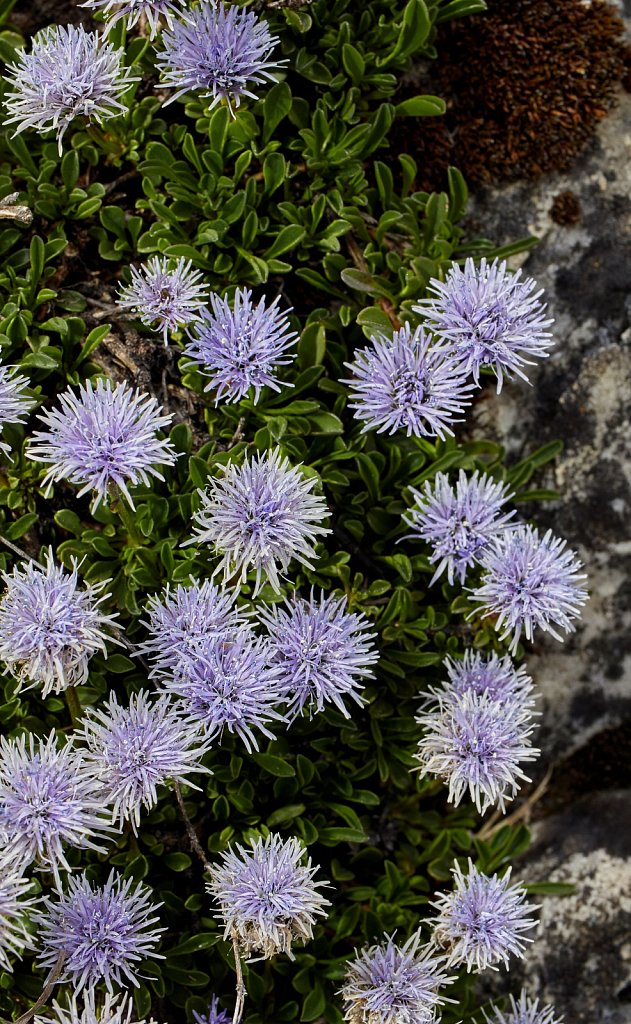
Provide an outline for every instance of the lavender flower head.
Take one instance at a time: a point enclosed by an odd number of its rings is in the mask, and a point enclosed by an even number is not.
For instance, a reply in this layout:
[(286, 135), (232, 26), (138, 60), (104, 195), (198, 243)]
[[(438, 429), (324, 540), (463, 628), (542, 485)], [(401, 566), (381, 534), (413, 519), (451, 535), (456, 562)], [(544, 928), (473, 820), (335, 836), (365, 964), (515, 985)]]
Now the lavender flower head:
[(224, 854), (222, 863), (212, 866), (207, 888), (219, 905), (221, 919), (225, 928), (224, 937), (236, 943), (243, 954), (259, 953), (264, 960), (282, 952), (294, 959), (291, 946), (295, 941), (306, 942), (313, 937), (313, 927), (318, 915), (326, 916), (324, 908), (331, 903), (317, 890), (329, 884), (313, 880), (317, 867), (312, 867), (310, 858), (304, 859), (304, 850), (295, 836), (284, 841), (278, 833), (270, 833), (266, 839), (253, 840), (249, 850), (236, 843), (236, 852), (230, 847)]
[(16, 50), (16, 63), (9, 66), (9, 83), (13, 90), (5, 95), (5, 105), (10, 115), (4, 124), (17, 124), (16, 135), (29, 128), (41, 132), (56, 130), (60, 155), (64, 133), (75, 118), (80, 116), (101, 124), (127, 110), (120, 98), (137, 78), (124, 63), (124, 51), (115, 48), (96, 33), (89, 33), (81, 26), (49, 26), (35, 36), (30, 54)]
[(457, 699), (468, 693), (479, 696), (485, 695), (499, 703), (530, 707), (533, 702), (533, 684), (524, 667), (516, 668), (508, 654), (500, 658), (496, 653), (487, 654), (468, 648), (461, 659), (455, 659), (448, 656), (443, 663), (447, 671), (448, 680), (440, 690), (431, 689), (431, 693), (446, 700)]
[(198, 788), (190, 780), (189, 775), (208, 771), (200, 764), (207, 745), (199, 738), (199, 726), (185, 721), (167, 694), (152, 699), (146, 691), (131, 695), (128, 708), (122, 708), (113, 692), (104, 707), (90, 710), (78, 735), (87, 745), (86, 760), (92, 771), (101, 782), (103, 802), (112, 806), (112, 822), (118, 822), (121, 829), (125, 820), (130, 820), (134, 833), (139, 828), (141, 808), (152, 809), (158, 803), (158, 788), (173, 780)]
[(562, 1018), (555, 1017), (555, 1008), (550, 1005), (544, 1005), (539, 1008), (539, 1001), (528, 996), (526, 992), (522, 991), (517, 1002), (511, 994), (510, 998), (510, 1012), (504, 1012), (495, 1007), (492, 1018), (485, 1014), (488, 1024), (562, 1024)]
[(391, 937), (386, 936), (386, 942), (364, 950), (348, 963), (344, 985), (341, 994), (345, 1002), (344, 1019), (350, 1024), (433, 1024), (438, 1020), (439, 1008), (444, 1001), (439, 994), (439, 989), (454, 980), (445, 970), (445, 958), (436, 954), (434, 946), (420, 946), (421, 937), (418, 931), (402, 945), (396, 945)]
[(566, 540), (555, 537), (549, 529), (542, 538), (533, 526), (525, 525), (506, 532), (494, 541), (483, 554), (481, 560), (484, 571), (481, 583), (469, 596), (482, 606), (470, 615), (482, 613), (496, 616), (496, 626), (502, 640), (512, 635), (509, 651), (515, 653), (523, 630), (527, 639), (531, 641), (536, 626), (547, 632), (558, 640), (563, 640), (560, 629), (570, 632), (576, 629), (572, 620), (580, 616), (580, 607), (587, 601), (588, 593), (580, 584), (587, 576), (580, 572), (582, 564), (571, 550), (566, 550)]
[(535, 927), (535, 922), (530, 915), (537, 907), (526, 902), (526, 891), (517, 884), (510, 885), (510, 868), (501, 879), (495, 874), (491, 877), (479, 872), (470, 859), (468, 874), (464, 876), (457, 862), (453, 870), (455, 887), (452, 892), (442, 894), (439, 899), (431, 904), (439, 912), (434, 922), (433, 942), (446, 949), (449, 966), (466, 966), (468, 971), (481, 971), (489, 967), (495, 970), (502, 961), (507, 967), (510, 955), (524, 957), (525, 943), (533, 940), (522, 933)]
[(177, 671), (162, 682), (165, 691), (179, 699), (183, 715), (192, 723), (202, 728), (204, 736), (209, 740), (222, 735), (224, 728), (240, 737), (249, 753), (252, 749), (258, 750), (257, 730), (270, 739), (275, 739), (267, 726), (273, 721), (285, 722), (285, 718), (276, 709), (285, 699), (281, 669), (272, 663), (268, 647), (264, 640), (255, 636), (251, 627), (245, 626), (225, 639), (220, 636), (211, 638), (188, 658), (183, 658)]
[(164, 959), (154, 951), (162, 931), (155, 912), (162, 904), (151, 902), (151, 889), (141, 884), (134, 884), (132, 879), (124, 879), (112, 872), (104, 886), (92, 885), (84, 874), (69, 876), (66, 892), (57, 891), (57, 902), (48, 896), (43, 902), (46, 909), (39, 914), (39, 933), (42, 950), (36, 959), (41, 967), (50, 968), (56, 963), (60, 954), (65, 954), (61, 983), (70, 982), (78, 995), (83, 990), (91, 990), (103, 981), (109, 993), (113, 992), (113, 983), (125, 988), (129, 983), (138, 987), (138, 962), (149, 956)]
[[(132, 996), (106, 993), (102, 1000), (97, 996), (94, 990), (85, 990), (81, 1007), (76, 995), (68, 998), (68, 1004), (64, 1007), (54, 1000), (52, 1006), (54, 1013), (53, 1017), (35, 1017), (35, 1024), (148, 1024), (145, 1021), (138, 1021), (134, 1011)], [(149, 1024), (156, 1024), (151, 1020)]]
[(481, 556), (493, 539), (514, 525), (510, 522), (515, 512), (502, 512), (502, 508), (511, 495), (507, 487), (484, 474), (480, 476), (476, 470), (470, 477), (461, 469), (454, 488), (445, 474), (438, 472), (433, 482), (427, 481), (422, 492), (410, 488), (416, 503), (402, 519), (411, 529), (409, 536), (417, 537), (431, 545), (430, 564), (438, 563), (431, 584), (435, 582), (445, 570), (450, 584), (456, 579), (463, 583), (468, 569), (480, 561)]
[(219, 1008), (219, 1002), (218, 997), (213, 995), (208, 1011), (202, 1015), (193, 1010), (193, 1016), (196, 1024), (231, 1024), (232, 1016), (227, 1010)]
[(87, 0), (79, 5), (104, 13), (110, 26), (125, 17), (127, 30), (133, 28), (139, 21), (141, 17), (146, 18), (150, 29), (150, 38), (154, 38), (160, 28), (159, 23), (161, 16), (165, 19), (169, 27), (173, 28), (174, 15), (182, 12), (182, 5), (185, 0)]
[(106, 809), (103, 805), (101, 786), (92, 773), (83, 753), (70, 742), (58, 749), (54, 732), (45, 740), (22, 736), (15, 739), (0, 738), (0, 845), (11, 848), (13, 862), (22, 870), (34, 862), (38, 868), (52, 872), (59, 882), (59, 869), (71, 870), (64, 852), (65, 845), (102, 852), (104, 847), (95, 842), (112, 831)]
[(191, 91), (199, 91), (202, 97), (211, 100), (211, 109), (224, 100), (233, 114), (233, 106), (238, 107), (243, 96), (257, 99), (249, 87), (278, 79), (273, 71), (278, 70), (286, 61), (269, 59), (278, 39), (270, 34), (267, 24), (237, 5), (225, 5), (214, 0), (202, 0), (199, 4), (188, 12), (186, 21), (177, 21), (172, 30), (163, 34), (163, 51), (157, 55), (157, 62), (162, 74), (162, 85), (177, 89), (169, 103)]
[(486, 692), (480, 695), (468, 691), (461, 695), (439, 700), (438, 704), (415, 719), (425, 729), (415, 754), (423, 775), (436, 775), (449, 786), (448, 800), (458, 805), (467, 792), (481, 814), (496, 803), (504, 813), (506, 801), (513, 799), (519, 790), (521, 780), (530, 781), (521, 768), (521, 763), (535, 760), (539, 751), (530, 744), (532, 729), (530, 708), (517, 703), (499, 703)]
[(259, 616), (268, 631), (273, 664), (278, 665), (282, 673), (282, 681), (288, 696), (288, 713), (292, 718), (307, 708), (310, 714), (323, 711), (326, 703), (332, 703), (347, 718), (351, 717), (342, 698), (349, 697), (360, 705), (365, 701), (361, 695), (362, 679), (373, 676), (372, 666), (379, 658), (372, 642), (376, 636), (368, 619), (362, 614), (351, 613), (346, 610), (346, 599), (320, 593), (319, 601), (315, 599), (312, 591), (309, 601), (295, 596), (286, 600), (286, 609), (277, 605), (260, 609)]
[(21, 872), (9, 859), (10, 853), (6, 850), (0, 861), (0, 969), (9, 972), (13, 970), (11, 957), (21, 957), (22, 950), (34, 948), (34, 940), (26, 927), (29, 913), (35, 904), (34, 898), (30, 895), (31, 881), (23, 877)]
[(90, 659), (98, 651), (107, 657), (106, 639), (117, 639), (110, 636), (109, 630), (114, 630), (116, 613), (106, 616), (99, 606), (111, 596), (103, 591), (108, 581), (79, 586), (76, 561), (70, 573), (55, 564), (53, 554), (49, 548), (44, 568), (33, 561), (14, 567), (12, 574), (1, 573), (6, 589), (0, 600), (0, 658), (21, 685), (26, 682), (42, 687), (42, 697), (59, 692), (72, 685), (82, 685), (87, 681)]
[(35, 432), (27, 454), (32, 460), (50, 464), (43, 480), (51, 491), (53, 482), (65, 479), (81, 487), (78, 497), (90, 491), (95, 491), (94, 508), (110, 499), (112, 488), (119, 489), (134, 510), (134, 505), (127, 486), (140, 483), (149, 486), (151, 476), (164, 480), (156, 465), (173, 465), (176, 456), (170, 441), (158, 439), (157, 433), (171, 422), (171, 415), (161, 416), (156, 399), (138, 391), (134, 392), (125, 382), (112, 387), (110, 380), (99, 379), (95, 389), (90, 380), (80, 386), (78, 395), (68, 388), (60, 397), (60, 406), (39, 416), (49, 429)]
[(330, 533), (330, 529), (317, 525), (329, 514), (324, 499), (312, 494), (317, 478), (304, 476), (282, 456), (278, 448), (246, 459), (242, 466), (226, 465), (222, 477), (212, 480), (205, 491), (199, 491), (202, 502), (200, 509), (192, 515), (197, 528), (192, 539), (186, 543), (211, 543), (223, 557), (215, 572), (223, 571), (225, 581), (238, 574), (239, 583), (245, 583), (250, 566), (256, 571), (254, 597), (260, 590), (266, 577), (275, 591), (280, 592), (279, 564), (282, 572), (287, 573), (292, 558), (312, 569), (317, 537)]
[(419, 326), (413, 333), (408, 323), (395, 333), (392, 340), (373, 336), (370, 346), (355, 353), (355, 362), (343, 364), (354, 373), (352, 378), (340, 381), (351, 388), (350, 406), (354, 411), (355, 418), (365, 423), (361, 431), (375, 430), (391, 434), (404, 429), (408, 436), (444, 438), (453, 434), (452, 425), (462, 419), (460, 415), (471, 400), (472, 385), (467, 382), (467, 372), (462, 361), (455, 359), (450, 350), (436, 341)]
[(168, 346), (168, 333), (199, 319), (199, 311), (203, 307), (208, 288), (202, 283), (203, 277), (200, 271), (193, 270), (191, 261), (182, 257), (177, 260), (175, 267), (171, 268), (167, 257), (152, 256), (141, 268), (130, 267), (132, 282), (120, 289), (117, 305), (139, 319), (145, 326), (162, 331), (164, 345)]
[(428, 287), (430, 297), (421, 301), (414, 309), (425, 316), (430, 327), (439, 337), (454, 346), (455, 354), (464, 360), (477, 385), (481, 368), (487, 366), (494, 368), (498, 382), (496, 391), (501, 392), (504, 376), (510, 379), (515, 374), (527, 381), (522, 367), (533, 363), (532, 357), (543, 357), (549, 354), (547, 350), (551, 345), (551, 335), (546, 329), (554, 322), (544, 317), (546, 306), (540, 300), (542, 289), (532, 294), (537, 284), (532, 278), (521, 279), (521, 270), (511, 274), (505, 261), (495, 260), (490, 266), (484, 257), (478, 267), (470, 257), (463, 270), (454, 263), (444, 283), (436, 279), (430, 281)]
[(222, 400), (228, 403), (237, 402), (253, 390), (255, 404), (259, 400), (261, 389), (266, 386), (279, 393), (281, 386), (294, 386), (278, 380), (274, 371), (277, 366), (290, 364), (296, 356), (288, 351), (297, 344), (298, 335), (291, 327), (286, 313), (278, 309), (279, 297), (268, 307), (262, 298), (257, 305), (253, 303), (250, 289), (236, 289), (232, 308), (227, 300), (213, 293), (210, 298), (213, 313), (206, 311), (201, 320), (189, 333), (192, 340), (185, 350), (185, 354), (191, 358), (193, 366), (199, 366), (203, 375), (211, 378), (204, 391), (215, 391), (215, 406)]
[[(24, 423), (24, 418), (36, 403), (34, 399), (28, 396), (25, 391), (29, 386), (28, 378), (16, 373), (14, 367), (0, 366), (0, 434), (5, 424)], [(10, 450), (10, 445), (0, 439), (0, 451), (8, 454)]]

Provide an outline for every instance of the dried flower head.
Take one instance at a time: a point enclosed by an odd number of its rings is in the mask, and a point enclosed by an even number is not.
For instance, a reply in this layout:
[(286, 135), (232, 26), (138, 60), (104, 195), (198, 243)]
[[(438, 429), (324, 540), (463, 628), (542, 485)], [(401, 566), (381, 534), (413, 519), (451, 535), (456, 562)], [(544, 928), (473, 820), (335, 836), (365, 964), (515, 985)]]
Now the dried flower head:
[(352, 378), (340, 381), (351, 388), (349, 405), (354, 411), (355, 418), (365, 422), (361, 432), (372, 430), (391, 433), (405, 429), (407, 436), (437, 436), (442, 439), (453, 434), (452, 425), (462, 419), (461, 414), (470, 402), (473, 385), (467, 382), (467, 372), (462, 361), (455, 359), (450, 349), (439, 343), (419, 326), (413, 333), (408, 323), (391, 338), (373, 337), (370, 346), (355, 353), (355, 362), (343, 364), (354, 373)]
[(200, 271), (193, 270), (191, 261), (179, 257), (174, 267), (170, 267), (170, 260), (166, 257), (153, 256), (140, 268), (130, 267), (131, 283), (120, 289), (117, 305), (138, 319), (146, 326), (162, 332), (164, 344), (168, 346), (168, 333), (200, 319), (199, 312), (202, 308), (208, 291)]
[(13, 970), (11, 957), (21, 957), (22, 950), (34, 948), (34, 939), (27, 929), (28, 917), (35, 904), (35, 898), (30, 894), (31, 881), (23, 877), (19, 868), (12, 863), (10, 851), (5, 851), (0, 860), (0, 970), (9, 972)]
[(210, 1005), (207, 1012), (202, 1014), (193, 1011), (193, 1016), (196, 1024), (231, 1024), (232, 1016), (229, 1011), (220, 1009), (218, 997), (213, 995)]
[(305, 476), (283, 456), (277, 448), (245, 459), (242, 466), (227, 464), (222, 477), (211, 480), (205, 491), (199, 491), (202, 501), (201, 508), (192, 516), (197, 527), (193, 538), (186, 543), (211, 543), (223, 557), (215, 572), (223, 570), (226, 581), (238, 574), (239, 583), (244, 583), (251, 566), (256, 572), (254, 595), (258, 593), (266, 577), (275, 591), (281, 592), (278, 564), (285, 574), (293, 558), (312, 569), (316, 538), (332, 532), (319, 524), (328, 514), (324, 498), (311, 494), (318, 478)]
[(369, 621), (363, 614), (351, 613), (346, 610), (347, 597), (326, 596), (322, 591), (317, 601), (312, 591), (309, 601), (297, 596), (287, 599), (285, 608), (276, 605), (260, 608), (259, 615), (268, 632), (273, 663), (281, 668), (281, 679), (286, 692), (290, 717), (299, 714), (306, 708), (311, 714), (323, 711), (326, 703), (333, 703), (346, 718), (351, 717), (342, 698), (349, 697), (360, 705), (364, 702), (361, 695), (362, 679), (373, 676), (372, 666), (379, 658), (372, 642), (376, 636)]
[(292, 946), (294, 942), (306, 942), (313, 937), (313, 927), (318, 915), (326, 916), (324, 909), (330, 903), (317, 891), (329, 883), (314, 881), (315, 870), (295, 836), (284, 841), (279, 834), (271, 833), (264, 839), (253, 840), (249, 850), (236, 843), (236, 852), (230, 847), (223, 855), (222, 863), (212, 866), (207, 888), (219, 905), (221, 919), (225, 927), (224, 937), (232, 939), (245, 956), (256, 953), (267, 959), (283, 951), (293, 960)]
[(56, 130), (60, 155), (64, 133), (75, 118), (80, 116), (101, 124), (127, 109), (120, 98), (137, 78), (131, 68), (125, 66), (123, 51), (115, 48), (96, 33), (89, 33), (81, 26), (48, 26), (35, 36), (30, 54), (16, 50), (16, 63), (8, 66), (10, 90), (4, 98), (9, 115), (4, 124), (17, 124), (15, 135), (30, 128), (40, 132)]
[(452, 892), (443, 894), (431, 905), (437, 909), (433, 939), (436, 944), (446, 949), (449, 966), (466, 966), (468, 971), (481, 971), (489, 967), (495, 970), (501, 961), (507, 966), (510, 955), (524, 957), (525, 943), (533, 940), (522, 933), (535, 927), (535, 922), (530, 915), (537, 907), (526, 902), (526, 891), (517, 884), (510, 885), (510, 868), (501, 879), (496, 873), (491, 877), (480, 872), (469, 859), (469, 872), (464, 876), (457, 862), (453, 870), (455, 887)]
[(13, 860), (22, 870), (34, 862), (38, 868), (52, 872), (59, 881), (59, 868), (71, 870), (64, 852), (65, 845), (102, 852), (103, 846), (94, 841), (112, 831), (107, 810), (103, 804), (101, 784), (95, 779), (82, 752), (70, 742), (58, 749), (54, 732), (45, 740), (23, 735), (15, 739), (0, 738), (0, 842), (5, 847), (10, 847)]
[(174, 15), (182, 13), (183, 0), (85, 0), (79, 5), (101, 12), (105, 15), (110, 26), (125, 17), (127, 30), (133, 28), (144, 17), (149, 25), (150, 33), (150, 38), (154, 38), (160, 27), (160, 18), (164, 18), (169, 27), (173, 27)]
[(115, 614), (105, 615), (99, 606), (110, 598), (109, 593), (102, 593), (108, 581), (79, 586), (77, 565), (74, 560), (71, 573), (55, 564), (52, 549), (46, 552), (46, 563), (43, 567), (32, 561), (15, 566), (11, 574), (1, 573), (6, 589), (0, 600), (0, 658), (19, 682), (42, 687), (42, 696), (60, 692), (69, 686), (85, 684), (88, 676), (90, 658), (98, 651), (107, 657), (106, 640), (112, 639), (109, 630), (115, 630)]
[(454, 980), (445, 971), (445, 958), (431, 945), (422, 946), (420, 932), (416, 932), (402, 945), (395, 944), (393, 937), (385, 936), (386, 942), (363, 950), (353, 961), (348, 962), (341, 994), (345, 1002), (344, 1019), (350, 1024), (433, 1024), (438, 1018), (440, 1005), (444, 1002), (439, 993), (439, 989)]
[(185, 720), (166, 693), (153, 699), (145, 690), (131, 695), (127, 709), (121, 706), (113, 692), (103, 708), (90, 709), (77, 736), (87, 744), (86, 761), (100, 781), (103, 801), (112, 807), (112, 820), (122, 828), (124, 821), (129, 820), (135, 833), (140, 825), (141, 808), (152, 809), (158, 803), (158, 787), (175, 780), (196, 788), (189, 778), (190, 774), (208, 771), (200, 764), (207, 745), (199, 736), (199, 726)]
[[(145, 1020), (139, 1021), (134, 1011), (133, 1002), (131, 995), (113, 994), (106, 992), (101, 1000), (94, 990), (85, 990), (80, 1004), (76, 995), (69, 996), (66, 1006), (62, 1007), (57, 1001), (53, 1001), (52, 1005), (54, 1016), (42, 1017), (35, 1015), (35, 1024), (147, 1024)], [(156, 1024), (151, 1020), (148, 1024)]]
[[(30, 384), (27, 378), (15, 372), (15, 367), (0, 366), (0, 434), (5, 424), (23, 423), (25, 417), (37, 402), (25, 393)], [(8, 454), (10, 450), (10, 445), (0, 439), (0, 451)]]
[(138, 962), (150, 956), (163, 959), (155, 950), (162, 931), (155, 912), (162, 904), (153, 902), (151, 890), (141, 883), (134, 885), (133, 879), (124, 879), (112, 872), (104, 886), (93, 885), (84, 874), (69, 876), (66, 892), (57, 891), (57, 900), (47, 896), (43, 901), (45, 909), (39, 913), (39, 932), (42, 949), (37, 958), (40, 967), (53, 967), (61, 953), (66, 955), (60, 982), (70, 982), (78, 995), (83, 989), (92, 990), (97, 984), (104, 983), (109, 993), (113, 991), (112, 982), (124, 988), (130, 983), (138, 987)]
[(478, 384), (481, 367), (491, 367), (497, 375), (497, 392), (501, 391), (504, 378), (516, 375), (528, 381), (522, 367), (533, 363), (532, 357), (545, 357), (552, 343), (550, 334), (546, 329), (553, 321), (544, 317), (546, 306), (539, 300), (543, 290), (535, 291), (536, 283), (532, 278), (521, 279), (521, 270), (511, 274), (506, 262), (497, 259), (490, 265), (484, 257), (477, 267), (470, 257), (462, 270), (457, 264), (453, 265), (444, 283), (433, 278), (427, 287), (431, 297), (422, 300), (414, 309), (425, 316), (430, 327), (440, 338), (453, 345), (456, 356), (464, 361)]
[(162, 74), (162, 83), (167, 87), (177, 89), (170, 102), (190, 91), (199, 91), (203, 98), (211, 99), (211, 108), (224, 100), (230, 109), (239, 106), (243, 95), (255, 99), (257, 95), (251, 91), (251, 86), (278, 81), (275, 72), (287, 61), (269, 59), (278, 39), (270, 34), (267, 24), (250, 11), (245, 10), (237, 5), (226, 5), (215, 0), (202, 0), (199, 4), (188, 12), (186, 21), (177, 21), (172, 30), (163, 34), (163, 51), (157, 55), (157, 62)]
[(513, 634), (509, 650), (514, 653), (518, 645), (522, 629), (528, 640), (532, 640), (535, 627), (539, 627), (559, 640), (564, 640), (558, 629), (570, 632), (576, 629), (572, 620), (580, 616), (580, 607), (587, 601), (588, 593), (580, 584), (587, 576), (579, 571), (583, 567), (573, 551), (566, 549), (566, 540), (555, 537), (549, 529), (542, 538), (530, 524), (505, 532), (488, 547), (480, 559), (484, 570), (481, 583), (469, 596), (481, 605), (472, 615), (482, 613), (496, 616), (496, 626), (502, 640)]
[(486, 692), (479, 694), (467, 690), (460, 696), (451, 695), (447, 700), (440, 698), (437, 705), (415, 719), (424, 728), (424, 734), (418, 744), (416, 755), (422, 774), (439, 776), (449, 787), (448, 800), (458, 805), (467, 792), (482, 815), (490, 806), (497, 805), (503, 813), (506, 801), (513, 799), (519, 790), (521, 781), (531, 781), (521, 768), (521, 763), (535, 760), (539, 751), (531, 746), (530, 737), (533, 731), (531, 710), (523, 704), (496, 701)]
[(494, 1012), (492, 1018), (485, 1014), (488, 1024), (562, 1024), (562, 1018), (556, 1018), (554, 1006), (544, 1005), (539, 1008), (539, 1000), (530, 998), (525, 991), (522, 991), (517, 1002), (511, 994), (509, 998), (510, 1004), (510, 1011), (500, 1011), (497, 1007), (493, 1008)]
[(462, 659), (456, 659), (449, 656), (443, 662), (449, 679), (440, 690), (430, 690), (436, 696), (440, 696), (445, 700), (462, 697), (466, 692), (479, 696), (486, 695), (501, 704), (517, 704), (530, 707), (533, 702), (533, 684), (524, 667), (516, 668), (508, 654), (500, 658), (496, 653), (487, 654), (470, 648), (464, 652)]
[(156, 399), (131, 388), (124, 382), (113, 387), (109, 380), (99, 379), (95, 389), (90, 380), (80, 386), (78, 395), (68, 388), (60, 397), (60, 406), (39, 416), (49, 429), (34, 432), (32, 443), (26, 454), (33, 460), (50, 464), (43, 481), (51, 490), (53, 482), (65, 479), (81, 487), (78, 497), (90, 491), (95, 491), (94, 507), (109, 500), (113, 486), (119, 489), (133, 508), (133, 502), (128, 490), (128, 485), (134, 486), (141, 482), (148, 487), (151, 476), (164, 480), (156, 466), (173, 465), (176, 457), (170, 441), (158, 439), (157, 433), (171, 422), (171, 415), (162, 416)]
[(275, 374), (276, 366), (291, 364), (296, 352), (290, 354), (288, 350), (295, 346), (299, 336), (291, 327), (287, 315), (278, 308), (279, 297), (268, 307), (263, 298), (254, 306), (251, 290), (236, 289), (232, 309), (227, 299), (211, 294), (212, 313), (208, 310), (190, 332), (191, 342), (185, 350), (185, 355), (191, 358), (193, 366), (198, 366), (203, 374), (211, 378), (204, 391), (215, 391), (215, 405), (222, 401), (234, 404), (253, 390), (255, 404), (259, 400), (261, 389), (266, 386), (277, 392), (284, 386), (294, 386), (278, 380)]
[(433, 481), (426, 481), (422, 493), (410, 487), (416, 502), (403, 518), (411, 532), (408, 536), (417, 537), (431, 545), (430, 564), (438, 563), (431, 583), (435, 582), (445, 570), (450, 584), (456, 579), (463, 583), (468, 569), (478, 562), (491, 541), (503, 531), (512, 528), (511, 520), (515, 512), (502, 512), (502, 508), (511, 496), (508, 487), (484, 474), (480, 476), (476, 470), (470, 477), (461, 469), (455, 487), (450, 484), (447, 476), (439, 471)]

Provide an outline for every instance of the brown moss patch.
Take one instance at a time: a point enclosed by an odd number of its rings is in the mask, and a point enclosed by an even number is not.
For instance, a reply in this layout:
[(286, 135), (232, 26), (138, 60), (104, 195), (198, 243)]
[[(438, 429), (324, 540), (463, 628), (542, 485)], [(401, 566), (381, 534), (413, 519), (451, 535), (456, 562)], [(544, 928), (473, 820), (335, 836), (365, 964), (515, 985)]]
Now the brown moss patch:
[(559, 225), (564, 226), (570, 226), (576, 224), (580, 220), (581, 214), (581, 207), (580, 202), (576, 194), (569, 190), (558, 193), (554, 198), (550, 208), (550, 216), (553, 221)]

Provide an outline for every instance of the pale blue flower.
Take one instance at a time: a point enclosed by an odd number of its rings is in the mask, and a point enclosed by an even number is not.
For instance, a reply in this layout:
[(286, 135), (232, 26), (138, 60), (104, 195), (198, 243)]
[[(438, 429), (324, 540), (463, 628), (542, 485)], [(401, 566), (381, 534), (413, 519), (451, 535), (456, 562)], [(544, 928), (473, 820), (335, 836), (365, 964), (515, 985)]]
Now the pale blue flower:
[(233, 1018), (229, 1011), (219, 1008), (219, 1002), (218, 997), (213, 995), (208, 1011), (202, 1014), (193, 1010), (193, 1016), (196, 1024), (231, 1024)]
[(35, 941), (27, 926), (30, 915), (37, 901), (31, 892), (32, 882), (23, 876), (19, 866), (15, 864), (10, 850), (5, 850), (0, 860), (0, 970), (9, 972), (13, 970), (12, 957), (20, 958), (23, 950), (34, 948)]
[(517, 704), (529, 707), (533, 704), (533, 684), (524, 667), (516, 667), (509, 655), (500, 656), (493, 651), (489, 654), (469, 648), (464, 653), (463, 657), (458, 659), (448, 656), (443, 663), (447, 671), (448, 679), (440, 689), (430, 688), (430, 693), (448, 700), (461, 697), (467, 692), (480, 696), (485, 695), (502, 704)]
[(166, 257), (153, 256), (140, 268), (130, 267), (132, 282), (120, 289), (117, 305), (132, 316), (137, 318), (146, 326), (162, 332), (164, 344), (168, 346), (168, 334), (199, 319), (208, 291), (200, 271), (193, 270), (191, 261), (182, 257), (175, 261), (175, 265)]
[(562, 1017), (556, 1017), (554, 1006), (548, 1005), (540, 1006), (539, 1000), (530, 998), (525, 991), (521, 991), (518, 1001), (511, 995), (509, 999), (510, 1007), (509, 1011), (500, 1011), (497, 1007), (493, 1008), (494, 1012), (492, 1016), (485, 1015), (488, 1024), (562, 1024)]
[[(132, 996), (127, 994), (114, 994), (107, 992), (102, 996), (94, 990), (84, 990), (81, 1000), (76, 995), (68, 996), (65, 1007), (55, 1001), (51, 1002), (54, 1016), (35, 1016), (35, 1024), (147, 1024), (145, 1020), (139, 1021), (134, 1009)], [(156, 1024), (153, 1020), (147, 1023)]]
[[(16, 372), (16, 367), (0, 366), (0, 434), (5, 424), (23, 423), (26, 416), (36, 403), (34, 399), (26, 394), (29, 384), (28, 378)], [(10, 445), (0, 439), (0, 451), (8, 454), (10, 450)]]
[(173, 27), (174, 15), (183, 13), (183, 5), (186, 0), (85, 0), (79, 5), (101, 12), (105, 15), (110, 26), (125, 17), (127, 30), (133, 28), (139, 21), (142, 16), (147, 19), (150, 31), (150, 38), (154, 38), (159, 29), (160, 17), (164, 18), (169, 27)]

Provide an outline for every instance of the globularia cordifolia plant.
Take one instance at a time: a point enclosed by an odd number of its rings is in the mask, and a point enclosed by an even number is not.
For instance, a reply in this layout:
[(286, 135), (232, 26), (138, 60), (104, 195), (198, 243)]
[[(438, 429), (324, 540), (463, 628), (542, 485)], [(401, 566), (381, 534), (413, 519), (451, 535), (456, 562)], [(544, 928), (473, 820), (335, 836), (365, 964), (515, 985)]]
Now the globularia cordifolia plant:
[[(30, 214), (0, 231), (0, 460), (0, 723), (0, 1017), (28, 1024), (265, 1024), (434, 1024), (467, 1019), (476, 1005), (476, 973), (526, 955), (537, 910), (510, 877), (510, 858), (528, 843), (519, 804), (536, 772), (537, 687), (522, 660), (545, 633), (559, 640), (574, 629), (587, 594), (580, 560), (564, 540), (518, 515), (532, 476), (560, 450), (554, 443), (513, 463), (498, 445), (470, 435), (470, 408), (484, 385), (526, 387), (525, 367), (554, 352), (542, 291), (487, 241), (464, 237), (467, 184), (451, 167), (441, 195), (418, 190), (416, 161), (392, 147), (397, 121), (440, 111), (438, 97), (402, 97), (399, 84), (416, 59), (440, 58), (440, 22), (484, 7), (483, 0), (343, 0), (245, 6), (213, 0), (86, 0), (73, 26), (39, 24), (36, 5), (5, 4), (3, 95), (0, 194)], [(516, 993), (507, 1009), (490, 1009), (492, 1024), (556, 1024), (555, 1009)], [(511, 800), (515, 822), (500, 824)]]

